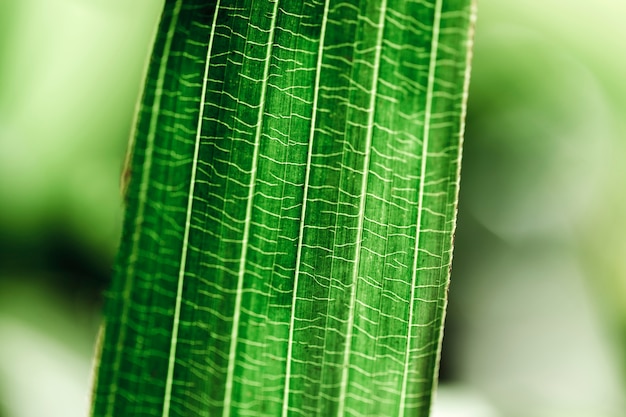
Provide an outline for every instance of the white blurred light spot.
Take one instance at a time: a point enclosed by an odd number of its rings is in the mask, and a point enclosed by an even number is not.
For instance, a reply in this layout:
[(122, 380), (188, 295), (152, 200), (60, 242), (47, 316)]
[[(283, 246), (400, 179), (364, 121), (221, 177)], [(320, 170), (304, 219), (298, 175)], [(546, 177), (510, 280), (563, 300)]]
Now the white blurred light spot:
[(83, 417), (87, 415), (91, 364), (89, 360), (76, 355), (73, 351), (34, 329), (19, 321), (5, 316), (0, 318), (0, 388), (3, 407), (10, 417)]
[(467, 388), (460, 385), (440, 385), (435, 396), (431, 413), (431, 417), (498, 417), (498, 415), (493, 407), (482, 397), (477, 393)]

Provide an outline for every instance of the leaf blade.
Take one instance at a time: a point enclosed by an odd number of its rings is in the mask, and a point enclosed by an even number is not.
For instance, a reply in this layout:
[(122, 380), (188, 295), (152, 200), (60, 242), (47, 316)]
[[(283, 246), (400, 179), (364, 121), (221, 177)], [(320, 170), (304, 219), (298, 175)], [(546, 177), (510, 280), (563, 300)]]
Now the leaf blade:
[[(95, 409), (133, 410), (137, 415), (160, 407), (161, 415), (386, 415), (406, 412), (427, 415), (432, 385), (434, 386), (457, 197), (463, 93), (465, 91), (468, 27), (471, 13), (467, 2), (265, 2), (255, 10), (251, 2), (241, 1), (238, 7), (201, 1), (171, 1), (166, 4), (165, 20), (180, 7), (172, 53), (162, 53), (169, 71), (162, 105), (155, 111), (149, 94), (144, 99), (145, 119), (159, 125), (156, 150), (142, 151), (141, 131), (134, 164), (151, 172), (145, 199), (132, 178), (125, 239), (140, 248), (138, 260), (122, 247), (118, 265), (130, 265), (139, 272), (118, 267), (117, 284), (125, 279), (129, 294), (110, 302)], [(439, 31), (450, 38), (439, 59), (438, 16), (455, 22)], [(114, 321), (122, 297), (132, 318)], [(147, 222), (130, 222), (142, 206), (150, 215)], [(128, 356), (122, 365), (107, 365), (110, 354)], [(156, 156), (156, 170), (145, 163), (146, 153)], [(114, 401), (102, 406), (104, 395), (117, 396)]]

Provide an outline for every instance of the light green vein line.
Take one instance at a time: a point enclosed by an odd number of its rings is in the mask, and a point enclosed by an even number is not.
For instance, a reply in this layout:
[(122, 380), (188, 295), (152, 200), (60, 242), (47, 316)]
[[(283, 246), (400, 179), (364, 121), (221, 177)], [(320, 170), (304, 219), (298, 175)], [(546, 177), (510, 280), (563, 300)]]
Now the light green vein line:
[[(473, 47), (472, 46), (473, 41), (477, 7), (476, 1), (472, 0), (470, 5), (469, 28), (466, 46), (466, 53), (463, 91), (461, 105), (460, 119), (458, 135), (459, 143), (456, 164), (455, 189), (455, 194), (452, 201), (458, 202), (460, 183), (461, 165), (467, 107), (471, 69), (471, 63)], [(436, 367), (431, 388), (431, 392), (435, 392), (438, 382), (439, 369), (441, 357), (441, 351), (437, 350)], [(455, 210), (452, 218), (452, 222), (449, 245), (451, 249), (454, 247), (454, 235), (457, 223), (457, 206), (455, 203)], [(448, 301), (446, 296), (442, 310), (442, 323), (445, 323)], [(442, 346), (444, 332), (440, 330), (439, 335), (438, 346)], [(449, 280), (444, 289), (444, 293), (447, 293), (449, 286)], [(452, 256), (449, 260), (449, 266), (452, 262)]]
[(201, 138), (201, 129), (203, 121), (205, 97), (208, 80), (208, 74), (217, 18), (220, 6), (220, 0), (216, 4), (207, 49), (206, 62), (204, 72), (202, 89), (195, 143), (189, 192), (181, 258), (178, 280), (175, 309), (173, 320), (173, 326), (166, 379), (162, 417), (168, 417), (170, 410), (172, 388), (177, 346), (181, 307), (183, 295), (183, 286), (186, 267), (188, 243), (190, 230), (193, 201), (198, 157)]
[(439, 37), (441, 18), (442, 0), (437, 0), (435, 5), (429, 67), (423, 134), (420, 177), (420, 181), (418, 197), (418, 209), (415, 246), (412, 276), (410, 289), (411, 293), (409, 306), (408, 329), (407, 339), (405, 351), (405, 359), (400, 402), (400, 406), (398, 417), (404, 417), (407, 393), (408, 376), (409, 372), (410, 350), (415, 299), (415, 293), (421, 232), (421, 225), (423, 209), (423, 203), (429, 142), (429, 135), (435, 79), (437, 55), (439, 44)]
[(260, 96), (260, 100), (255, 137), (248, 197), (247, 202), (244, 232), (242, 239), (242, 249), (239, 267), (237, 288), (233, 316), (233, 321), (226, 379), (223, 409), (222, 417), (229, 417), (231, 412), (232, 396), (235, 368), (236, 353), (238, 340), (238, 333), (240, 322), (242, 297), (249, 236), (251, 224), (253, 203), (254, 198), (260, 140), (262, 135), (262, 125), (269, 74), (271, 52), (273, 47), (278, 5), (278, 0), (274, 0), (274, 6), (269, 31), (269, 35), (263, 76)]
[(365, 149), (365, 156), (363, 166), (363, 174), (361, 188), (361, 199), (359, 208), (354, 267), (352, 279), (349, 312), (347, 324), (347, 330), (338, 403), (338, 408), (337, 415), (340, 417), (344, 415), (348, 382), (350, 353), (352, 344), (355, 310), (356, 296), (360, 262), (360, 254), (362, 245), (368, 177), (374, 128), (374, 119), (380, 68), (381, 55), (387, 8), (387, 0), (382, 0), (380, 6), (379, 27), (376, 42), (376, 49), (373, 67), (373, 74), (367, 126), (367, 131)]
[(296, 259), (296, 267), (294, 275), (294, 282), (292, 300), (292, 307), (290, 319), (286, 361), (285, 386), (283, 398), (282, 413), (282, 417), (287, 417), (288, 413), (289, 394), (290, 390), (291, 366), (293, 351), (293, 344), (295, 321), (295, 312), (300, 270), (305, 222), (305, 218), (310, 180), (311, 166), (313, 150), (313, 142), (315, 131), (321, 74), (324, 43), (328, 17), (330, 0), (326, 0), (324, 6), (322, 20), (314, 86), (313, 108), (312, 113), (308, 147), (304, 189), (299, 229), (298, 241)]
[[(130, 133), (128, 146), (126, 152), (120, 184), (121, 196), (124, 200), (127, 195), (127, 191), (129, 183), (129, 173), (131, 169), (132, 160), (138, 128), (138, 122), (141, 110), (142, 103), (146, 88), (146, 84), (144, 83), (135, 106), (133, 120), (131, 125), (132, 129)], [(104, 346), (105, 326), (103, 322), (99, 329), (96, 344), (96, 357), (101, 358)], [(147, 79), (150, 67), (150, 58), (152, 51), (150, 49), (149, 54), (146, 58), (142, 74), (142, 79)], [(125, 297), (130, 293), (133, 281), (129, 275), (126, 280), (124, 290)], [(159, 24), (156, 24), (153, 30), (150, 44), (154, 46), (159, 30)], [(91, 406), (90, 415), (94, 415), (95, 409), (96, 401), (91, 401)], [(128, 310), (125, 302), (122, 309), (122, 316), (126, 317)], [(119, 366), (119, 356), (116, 354), (115, 364), (116, 373)], [(97, 372), (92, 374), (94, 384), (98, 384)], [(120, 330), (120, 338), (123, 340), (125, 333), (123, 326)], [(123, 345), (123, 342), (118, 341), (116, 352), (119, 352), (119, 347)], [(112, 386), (117, 389), (116, 379), (112, 378)], [(111, 396), (107, 404), (111, 404)], [(92, 392), (97, 392), (94, 388)], [(130, 266), (128, 270), (132, 270)]]
[[(152, 158), (158, 118), (168, 62), (168, 58), (164, 58), (159, 69), (155, 93), (155, 99), (151, 111), (151, 118), (147, 138), (145, 157), (141, 177), (138, 211), (134, 224), (134, 232), (132, 238), (133, 245), (129, 256), (128, 265), (125, 275), (125, 284), (122, 299), (129, 300), (134, 281), (134, 267), (138, 259), (139, 247), (142, 225), (144, 218), (144, 209), (146, 205), (148, 187), (152, 165)], [(123, 302), (120, 333), (115, 351), (115, 356), (112, 368), (117, 376), (119, 372), (122, 352), (126, 351), (124, 345), (126, 337), (126, 323), (131, 302)], [(183, 0), (179, 0), (173, 9), (171, 22), (164, 46), (163, 56), (169, 58), (172, 42)], [(117, 377), (113, 377), (109, 391), (105, 416), (112, 417), (115, 409), (115, 401), (118, 396)]]
[[(462, 157), (462, 153), (466, 123), (467, 108), (471, 70), (471, 66), (473, 50), (473, 43), (477, 12), (477, 0), (472, 0), (470, 6), (469, 28), (467, 41), (463, 91), (461, 107), (460, 121), (459, 138), (460, 142), (457, 163), (456, 182), (456, 195), (453, 201), (458, 201), (458, 195), (460, 187), (461, 161)], [(456, 213), (453, 217), (453, 230), (454, 232), (457, 219)]]

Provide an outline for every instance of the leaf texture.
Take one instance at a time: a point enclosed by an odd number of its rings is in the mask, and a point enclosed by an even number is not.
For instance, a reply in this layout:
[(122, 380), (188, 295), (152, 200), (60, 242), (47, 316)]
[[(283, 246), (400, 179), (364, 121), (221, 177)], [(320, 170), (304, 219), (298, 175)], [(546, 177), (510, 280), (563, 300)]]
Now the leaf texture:
[(437, 372), (454, 231), (473, 6), (469, 0), (272, 0), (167, 0), (158, 31), (132, 146), (124, 233), (108, 300), (92, 409), (93, 416), (427, 416)]

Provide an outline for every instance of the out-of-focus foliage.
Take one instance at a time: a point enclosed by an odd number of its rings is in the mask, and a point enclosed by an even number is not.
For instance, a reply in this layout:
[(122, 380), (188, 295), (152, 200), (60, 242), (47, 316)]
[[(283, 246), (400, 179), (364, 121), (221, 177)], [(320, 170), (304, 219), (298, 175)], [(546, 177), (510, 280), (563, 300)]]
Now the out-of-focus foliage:
[(99, 299), (108, 279), (120, 229), (121, 211), (119, 180), (129, 130), (151, 38), (161, 5), (159, 1), (85, 0), (0, 0), (0, 417), (65, 416), (86, 415), (91, 364), (98, 320)]
[(624, 126), (620, 116), (626, 109), (626, 94), (622, 80), (626, 59), (617, 52), (625, 31), (616, 16), (623, 15), (626, 7), (616, 1), (593, 2), (535, 1), (524, 2), (481, 2), (473, 69), (462, 178), (459, 225), (451, 286), (450, 311), (445, 345), (450, 373), (489, 400), (503, 416), (624, 416), (623, 359), (625, 320), (623, 305), (625, 293), (623, 220), (624, 198)]
[[(463, 166), (459, 220), (442, 367), (444, 387), (435, 417), (552, 416), (624, 417), (624, 353), (626, 349), (626, 246), (625, 231), (626, 83), (626, 57), (623, 53), (625, 3), (621, 0), (575, 2), (564, 0), (481, 0), (479, 9)], [(46, 415), (71, 415), (69, 411), (87, 403), (89, 358), (95, 334), (93, 299), (105, 285), (115, 250), (120, 218), (119, 175), (144, 61), (161, 4), (150, 0), (5, 0), (0, 2), (0, 274), (2, 298), (0, 302), (0, 415), (4, 417), (28, 416), (34, 402), (46, 405), (44, 394), (53, 388), (65, 412), (49, 407)], [(36, 362), (41, 375), (76, 375), (69, 386), (36, 375), (24, 378), (29, 351), (27, 346), (36, 346), (36, 351), (65, 352), (74, 359)], [(41, 293), (64, 301), (50, 304), (65, 320), (53, 320), (50, 310), (28, 308), (41, 303)], [(13, 389), (30, 389), (30, 404), (21, 401)], [(43, 388), (17, 384), (22, 381), (43, 381)]]
[(23, 0), (4, 7), (3, 18), (9, 24), (3, 28), (0, 87), (0, 192), (3, 197), (0, 207), (0, 222), (4, 234), (33, 237), (49, 227), (61, 227), (94, 249), (108, 254), (114, 252), (119, 212), (118, 179), (121, 168), (120, 156), (124, 151), (150, 37), (159, 6), (150, 1), (128, 2), (88, 2), (80, 0)]

